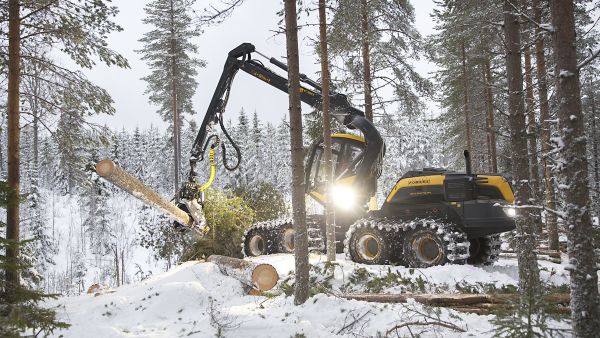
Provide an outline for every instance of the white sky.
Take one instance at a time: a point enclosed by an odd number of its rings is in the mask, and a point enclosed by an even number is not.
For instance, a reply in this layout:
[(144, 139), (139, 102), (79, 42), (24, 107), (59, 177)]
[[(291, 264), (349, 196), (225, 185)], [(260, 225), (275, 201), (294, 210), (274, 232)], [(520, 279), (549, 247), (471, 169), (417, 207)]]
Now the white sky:
[[(150, 28), (140, 22), (144, 16), (143, 8), (146, 2), (142, 0), (113, 0), (113, 4), (121, 10), (115, 21), (122, 26), (124, 31), (110, 35), (109, 42), (112, 48), (126, 57), (130, 62), (131, 69), (121, 69), (99, 65), (91, 71), (85, 71), (90, 80), (109, 91), (115, 103), (116, 113), (112, 116), (97, 117), (95, 121), (117, 129), (147, 128), (152, 124), (166, 129), (166, 123), (162, 121), (156, 112), (156, 108), (150, 105), (144, 93), (147, 84), (140, 79), (149, 73), (149, 69), (135, 51), (142, 47), (138, 40)], [(199, 84), (193, 102), (197, 114), (193, 118), (201, 122), (220, 75), (227, 53), (242, 42), (252, 42), (261, 53), (283, 59), (286, 55), (284, 35), (273, 36), (280, 18), (275, 14), (282, 6), (280, 1), (247, 0), (244, 4), (236, 10), (232, 16), (219, 26), (208, 28), (195, 42), (199, 47), (199, 57), (207, 62), (207, 68), (199, 69), (197, 80)], [(231, 118), (235, 118), (242, 106), (248, 112), (257, 111), (261, 120), (277, 123), (287, 114), (288, 100), (284, 93), (257, 80), (240, 71), (235, 81), (226, 114)], [(433, 0), (412, 0), (416, 13), (416, 24), (423, 37), (433, 32), (433, 23), (429, 15), (434, 7)], [(315, 74), (320, 68), (316, 57), (306, 43), (300, 47), (301, 71), (314, 79), (319, 80)], [(433, 66), (425, 61), (415, 62), (418, 71), (425, 76)], [(317, 30), (301, 31), (301, 39), (308, 34), (316, 36)], [(206, 0), (199, 0), (195, 6), (197, 10), (201, 9)], [(316, 21), (316, 14), (311, 16)]]

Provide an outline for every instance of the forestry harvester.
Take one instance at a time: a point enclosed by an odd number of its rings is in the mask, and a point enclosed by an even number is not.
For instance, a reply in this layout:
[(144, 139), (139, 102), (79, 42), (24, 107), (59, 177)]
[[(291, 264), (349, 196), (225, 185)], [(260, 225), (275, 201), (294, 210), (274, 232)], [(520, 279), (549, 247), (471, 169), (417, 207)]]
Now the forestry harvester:
[[(359, 131), (362, 136), (346, 133), (332, 135), (332, 153), (334, 180), (331, 190), (327, 191), (323, 161), (324, 148), (322, 139), (313, 143), (307, 153), (305, 179), (306, 193), (323, 205), (329, 197), (335, 207), (336, 239), (336, 252), (345, 251), (353, 261), (369, 264), (401, 264), (413, 267), (425, 267), (449, 263), (460, 264), (490, 264), (497, 258), (500, 247), (499, 234), (515, 228), (512, 188), (503, 176), (496, 174), (472, 174), (469, 154), (465, 151), (466, 169), (464, 173), (435, 168), (426, 168), (405, 173), (391, 189), (380, 208), (375, 205), (376, 184), (385, 152), (384, 142), (376, 127), (367, 119), (362, 111), (352, 106), (345, 95), (335, 92), (330, 92), (330, 109), (332, 117), (349, 129)], [(257, 52), (252, 44), (244, 43), (229, 52), (223, 71), (191, 151), (189, 178), (179, 191), (179, 206), (194, 219), (198, 213), (195, 206), (203, 202), (203, 190), (215, 179), (215, 152), (221, 148), (223, 166), (229, 170), (235, 170), (241, 159), (240, 149), (224, 128), (223, 115), (236, 73), (241, 70), (284, 92), (288, 93), (288, 80), (252, 57), (257, 54), (284, 71), (288, 70), (286, 64)], [(294, 252), (294, 227), (291, 220), (273, 220), (252, 225), (245, 233), (243, 239), (243, 255), (250, 256)], [(322, 93), (320, 84), (301, 74), (300, 100), (320, 111), (322, 107)], [(311, 247), (325, 250), (325, 223), (323, 215), (308, 215), (307, 219)], [(202, 185), (198, 183), (197, 164), (205, 158), (208, 149), (211, 173), (208, 183)], [(235, 153), (236, 163), (228, 162), (225, 142), (229, 142)], [(194, 206), (195, 212), (190, 212), (189, 206)]]

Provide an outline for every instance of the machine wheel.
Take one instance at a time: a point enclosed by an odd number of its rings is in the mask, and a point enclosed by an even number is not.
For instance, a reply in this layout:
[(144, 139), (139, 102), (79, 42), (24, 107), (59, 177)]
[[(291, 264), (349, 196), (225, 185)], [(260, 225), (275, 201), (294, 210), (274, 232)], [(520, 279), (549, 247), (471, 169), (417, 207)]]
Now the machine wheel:
[(281, 253), (294, 253), (294, 234), (295, 232), (292, 224), (284, 224), (279, 228), (277, 236), (277, 251)]
[(470, 239), (470, 243), (469, 250), (470, 256), (467, 260), (467, 264), (480, 265), (491, 265), (498, 260), (501, 249), (501, 242), (500, 235), (497, 234), (478, 238)]
[(345, 246), (345, 250), (346, 254), (352, 261), (367, 264), (388, 264), (394, 255), (393, 244), (393, 237), (391, 233), (382, 227), (378, 227), (378, 222), (375, 220), (359, 220), (349, 229), (346, 235)]
[(469, 243), (465, 233), (461, 230), (443, 223), (432, 221), (423, 221), (416, 224), (415, 228), (407, 231), (404, 237), (403, 246), (404, 260), (409, 267), (418, 268), (423, 268), (438, 265), (443, 265), (448, 263), (455, 264), (464, 264), (469, 256)]
[(272, 246), (272, 241), (266, 229), (262, 228), (256, 228), (249, 230), (245, 237), (244, 244), (244, 256), (258, 256), (273, 253)]

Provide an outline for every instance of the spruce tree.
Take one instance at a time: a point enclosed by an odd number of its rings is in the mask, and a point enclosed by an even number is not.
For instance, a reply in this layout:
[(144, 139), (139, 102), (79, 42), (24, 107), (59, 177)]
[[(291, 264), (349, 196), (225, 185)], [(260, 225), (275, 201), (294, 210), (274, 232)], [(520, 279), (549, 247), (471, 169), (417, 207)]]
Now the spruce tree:
[(192, 99), (198, 84), (194, 78), (197, 74), (197, 69), (205, 66), (205, 62), (193, 57), (199, 51), (196, 45), (190, 41), (200, 35), (200, 30), (193, 25), (190, 13), (196, 0), (153, 0), (144, 7), (146, 15), (142, 23), (152, 26), (152, 30), (146, 33), (140, 40), (144, 45), (140, 52), (150, 68), (152, 72), (143, 78), (147, 83), (146, 94), (149, 94), (149, 100), (151, 104), (158, 106), (157, 113), (166, 121), (171, 123), (170, 131), (172, 135), (171, 142), (173, 149), (174, 176), (175, 193), (179, 188), (179, 182), (181, 174), (181, 128), (185, 114), (194, 114)]

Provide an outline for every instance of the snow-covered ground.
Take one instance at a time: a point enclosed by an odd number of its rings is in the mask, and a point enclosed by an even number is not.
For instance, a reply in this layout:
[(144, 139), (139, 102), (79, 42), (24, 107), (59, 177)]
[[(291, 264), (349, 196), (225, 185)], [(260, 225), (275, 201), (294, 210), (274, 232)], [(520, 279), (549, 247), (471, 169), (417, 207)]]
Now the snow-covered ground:
[[(294, 306), (293, 297), (282, 294), (271, 297), (246, 295), (239, 281), (220, 274), (217, 266), (211, 263), (187, 262), (168, 271), (135, 284), (126, 285), (96, 296), (89, 294), (61, 298), (49, 304), (57, 309), (59, 317), (72, 325), (69, 329), (55, 333), (56, 336), (73, 337), (181, 337), (185, 336), (204, 337), (295, 337), (298, 333), (308, 337), (329, 337), (333, 336), (356, 337), (386, 336), (387, 331), (399, 323), (418, 320), (431, 309), (414, 302), (399, 304), (383, 304), (341, 299), (333, 294), (322, 293), (310, 298), (304, 305)], [(384, 285), (382, 292), (404, 292), (410, 284), (430, 290), (442, 289), (451, 292), (467, 285), (482, 287), (492, 285), (499, 289), (516, 285), (518, 281), (516, 260), (502, 259), (492, 267), (480, 267), (451, 265), (420, 269), (398, 267), (361, 265), (346, 260), (343, 254), (338, 256), (338, 263), (333, 270), (333, 278), (321, 280), (330, 283), (332, 291), (360, 292), (365, 286), (356, 281), (357, 272), (381, 277), (392, 274), (404, 281), (404, 285)], [(428, 326), (423, 336), (450, 337), (480, 337), (491, 336), (493, 316), (468, 314), (440, 308), (439, 319), (450, 322), (467, 331), (463, 333), (442, 327)], [(255, 261), (273, 264), (280, 276), (280, 284), (289, 278), (294, 265), (293, 255), (278, 254), (251, 259)], [(561, 264), (541, 262), (543, 281), (558, 287), (568, 283), (568, 276)], [(325, 268), (324, 256), (310, 255), (311, 264), (321, 269)], [(411, 336), (406, 327), (398, 331), (399, 336)], [(568, 327), (566, 323), (553, 322), (555, 326)], [(414, 334), (424, 328), (413, 328)], [(435, 311), (428, 314), (437, 318)], [(409, 281), (421, 281), (414, 284)]]

